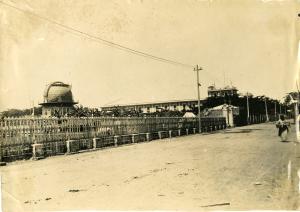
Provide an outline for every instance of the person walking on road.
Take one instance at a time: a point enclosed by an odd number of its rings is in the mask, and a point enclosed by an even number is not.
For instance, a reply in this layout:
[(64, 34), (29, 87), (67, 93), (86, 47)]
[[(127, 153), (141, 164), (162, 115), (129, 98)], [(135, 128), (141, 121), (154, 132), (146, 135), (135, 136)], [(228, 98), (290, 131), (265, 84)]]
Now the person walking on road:
[(279, 119), (276, 123), (276, 127), (278, 128), (278, 136), (281, 137), (281, 141), (283, 142), (287, 141), (289, 130), (289, 124), (290, 126), (289, 122), (285, 121), (285, 119), (284, 115), (280, 115)]

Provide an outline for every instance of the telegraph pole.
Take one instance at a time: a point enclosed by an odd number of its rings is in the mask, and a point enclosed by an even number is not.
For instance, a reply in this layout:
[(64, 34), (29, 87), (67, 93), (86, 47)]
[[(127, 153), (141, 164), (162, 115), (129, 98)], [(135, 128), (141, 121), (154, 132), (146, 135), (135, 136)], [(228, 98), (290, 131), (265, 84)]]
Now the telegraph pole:
[(269, 119), (267, 105), (266, 98), (264, 98), (265, 106), (266, 118), (266, 122), (269, 122)]
[(279, 100), (279, 114), (281, 114), (282, 113), (281, 102)]
[(250, 116), (249, 105), (249, 101), (248, 92), (246, 93), (247, 103), (247, 124), (251, 123), (250, 122)]
[(33, 99), (32, 103), (33, 111), (32, 112), (32, 116), (36, 115), (35, 114), (34, 101)]
[(275, 119), (277, 119), (277, 105), (275, 100)]
[(194, 69), (195, 73), (196, 71), (197, 77), (197, 86), (198, 102), (198, 118), (199, 132), (200, 135), (201, 131), (201, 112), (200, 108), (201, 110), (200, 105), (200, 88), (198, 88), (202, 85), (199, 82), (199, 71), (203, 69), (200, 66), (199, 68), (197, 64), (196, 67)]

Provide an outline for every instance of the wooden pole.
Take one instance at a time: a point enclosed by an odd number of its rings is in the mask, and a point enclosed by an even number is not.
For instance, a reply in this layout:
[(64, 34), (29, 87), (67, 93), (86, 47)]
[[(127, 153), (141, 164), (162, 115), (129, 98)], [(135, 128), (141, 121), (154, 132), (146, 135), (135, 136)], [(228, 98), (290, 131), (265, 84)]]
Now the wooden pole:
[(202, 85), (199, 82), (199, 71), (203, 69), (200, 66), (199, 68), (197, 64), (196, 67), (195, 66), (194, 71), (196, 71), (197, 77), (197, 86), (198, 102), (198, 119), (199, 133), (201, 133), (201, 110), (200, 106), (201, 108), (200, 103), (201, 105), (200, 100), (200, 88), (198, 88)]
[(270, 121), (269, 120), (268, 112), (267, 105), (266, 98), (264, 99), (265, 103), (265, 107), (266, 117), (266, 122)]
[(248, 91), (246, 96), (247, 100), (247, 124), (249, 124), (249, 119), (250, 115), (249, 108), (249, 102)]

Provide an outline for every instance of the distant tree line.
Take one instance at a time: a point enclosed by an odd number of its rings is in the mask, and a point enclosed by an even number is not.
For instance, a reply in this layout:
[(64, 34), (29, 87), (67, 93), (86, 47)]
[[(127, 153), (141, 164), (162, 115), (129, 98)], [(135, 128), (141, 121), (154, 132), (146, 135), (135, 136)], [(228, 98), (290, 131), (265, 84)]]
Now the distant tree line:
[[(180, 111), (171, 111), (164, 108), (159, 108), (159, 110), (155, 112), (151, 113), (143, 113), (142, 110), (125, 109), (122, 107), (115, 106), (111, 111), (101, 111), (96, 108), (89, 108), (78, 105), (74, 106), (74, 110), (64, 116), (71, 117), (99, 117), (103, 116), (116, 117), (181, 117), (187, 112), (193, 112), (196, 116), (198, 113), (198, 107), (191, 107), (189, 111), (184, 110)], [(265, 96), (255, 96), (251, 95), (248, 95), (249, 107), (249, 111), (250, 115), (266, 115), (265, 101), (266, 102), (267, 110), (269, 115), (275, 114), (275, 107), (277, 115), (281, 110), (281, 113), (286, 113), (288, 109), (291, 95), (287, 95), (283, 104), (278, 101)], [(209, 97), (204, 100), (201, 100), (201, 110), (202, 110), (224, 104), (228, 104), (233, 105), (239, 107), (240, 115), (240, 120), (247, 120), (247, 95), (237, 95), (229, 96), (225, 95), (225, 97)], [(32, 115), (33, 109), (10, 109), (2, 112), (2, 117), (22, 117)], [(42, 107), (35, 107), (34, 110), (34, 114), (38, 116), (42, 115)], [(58, 110), (53, 116), (56, 117), (60, 117)]]
[[(20, 117), (29, 116), (33, 114), (33, 108), (29, 108), (31, 109), (9, 109), (2, 112), (1, 111), (1, 116), (4, 117)], [(42, 115), (42, 108), (40, 107), (34, 107), (34, 114), (38, 116)]]

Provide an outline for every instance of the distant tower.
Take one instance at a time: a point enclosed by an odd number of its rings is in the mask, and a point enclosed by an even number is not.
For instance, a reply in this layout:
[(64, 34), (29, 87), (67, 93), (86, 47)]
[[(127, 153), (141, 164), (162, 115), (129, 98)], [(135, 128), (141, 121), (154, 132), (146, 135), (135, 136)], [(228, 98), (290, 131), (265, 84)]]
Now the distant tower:
[(42, 116), (44, 117), (57, 116), (63, 116), (68, 113), (74, 110), (74, 105), (78, 103), (73, 101), (73, 96), (71, 90), (71, 86), (62, 82), (54, 82), (46, 86), (46, 88), (44, 92), (44, 102), (39, 104), (42, 105)]

